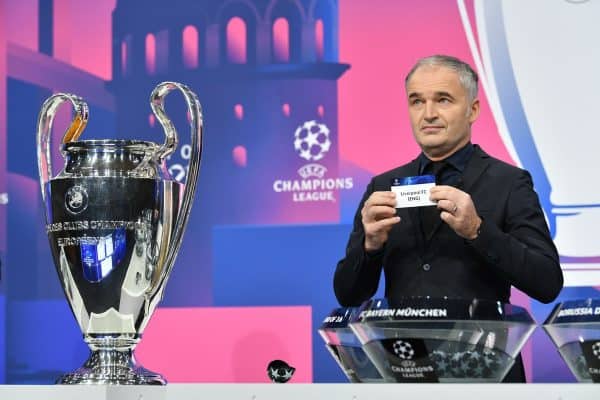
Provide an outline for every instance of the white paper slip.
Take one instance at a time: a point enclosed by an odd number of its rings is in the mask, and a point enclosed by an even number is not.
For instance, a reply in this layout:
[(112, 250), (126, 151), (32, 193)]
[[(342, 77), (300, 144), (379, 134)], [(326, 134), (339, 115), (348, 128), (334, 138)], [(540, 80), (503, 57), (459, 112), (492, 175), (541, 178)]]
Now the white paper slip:
[(401, 178), (393, 178), (391, 184), (391, 191), (396, 194), (396, 208), (418, 207), (427, 206), (434, 206), (437, 204), (429, 200), (430, 189), (435, 186), (435, 176), (431, 175), (420, 175), (422, 176), (417, 176)]

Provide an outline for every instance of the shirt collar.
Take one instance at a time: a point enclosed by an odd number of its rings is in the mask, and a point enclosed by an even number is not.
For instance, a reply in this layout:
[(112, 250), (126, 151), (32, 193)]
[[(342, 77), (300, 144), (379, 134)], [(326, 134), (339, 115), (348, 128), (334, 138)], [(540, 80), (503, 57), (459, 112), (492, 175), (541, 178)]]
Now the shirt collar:
[[(443, 160), (439, 160), (445, 162), (453, 167), (461, 173), (463, 172), (474, 150), (474, 145), (470, 142), (462, 148), (457, 151), (450, 156)], [(423, 153), (421, 153), (418, 158), (419, 160), (419, 174), (423, 174), (423, 172), (428, 165), (433, 162)]]

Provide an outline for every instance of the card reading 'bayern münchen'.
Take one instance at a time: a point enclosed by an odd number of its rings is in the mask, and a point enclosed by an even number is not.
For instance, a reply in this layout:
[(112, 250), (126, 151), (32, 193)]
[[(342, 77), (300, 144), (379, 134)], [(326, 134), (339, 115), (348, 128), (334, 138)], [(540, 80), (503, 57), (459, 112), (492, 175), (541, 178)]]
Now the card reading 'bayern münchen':
[(396, 208), (431, 206), (436, 205), (436, 203), (429, 200), (429, 192), (431, 188), (435, 186), (435, 176), (431, 175), (423, 175), (419, 176), (416, 176), (392, 179), (391, 186), (391, 191), (396, 194)]

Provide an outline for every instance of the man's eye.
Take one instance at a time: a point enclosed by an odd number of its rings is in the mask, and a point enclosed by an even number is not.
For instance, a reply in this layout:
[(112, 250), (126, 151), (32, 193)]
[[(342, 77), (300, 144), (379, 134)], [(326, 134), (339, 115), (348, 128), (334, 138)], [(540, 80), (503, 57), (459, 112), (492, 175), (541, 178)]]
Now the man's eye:
[(440, 97), (439, 102), (444, 104), (446, 103), (449, 103), (450, 101), (450, 99), (446, 98), (441, 98)]
[(420, 99), (413, 99), (411, 103), (413, 105), (419, 105), (423, 103), (424, 102)]

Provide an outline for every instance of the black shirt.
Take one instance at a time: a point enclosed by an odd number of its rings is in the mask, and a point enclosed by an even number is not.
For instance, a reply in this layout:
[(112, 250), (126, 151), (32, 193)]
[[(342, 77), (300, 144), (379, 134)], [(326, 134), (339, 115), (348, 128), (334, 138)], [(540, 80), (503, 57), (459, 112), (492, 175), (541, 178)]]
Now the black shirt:
[[(462, 174), (466, 167), (474, 151), (474, 147), (472, 143), (469, 143), (457, 151), (447, 158), (441, 161), (448, 165), (442, 169), (436, 179), (436, 184), (448, 185), (457, 187), (461, 185), (462, 179)], [(419, 174), (422, 175), (428, 170), (433, 162), (422, 152), (419, 156)]]

